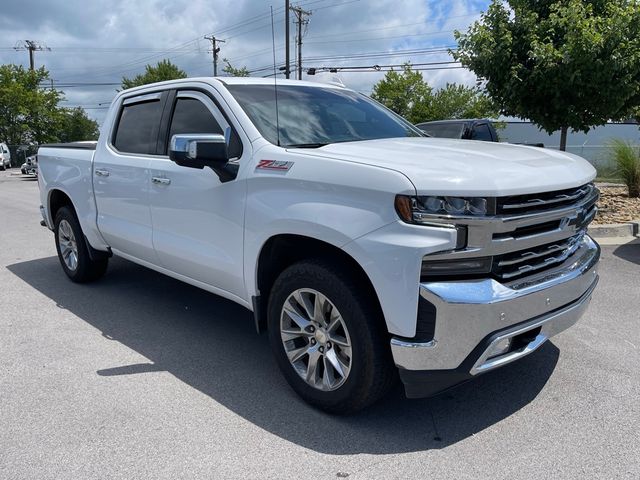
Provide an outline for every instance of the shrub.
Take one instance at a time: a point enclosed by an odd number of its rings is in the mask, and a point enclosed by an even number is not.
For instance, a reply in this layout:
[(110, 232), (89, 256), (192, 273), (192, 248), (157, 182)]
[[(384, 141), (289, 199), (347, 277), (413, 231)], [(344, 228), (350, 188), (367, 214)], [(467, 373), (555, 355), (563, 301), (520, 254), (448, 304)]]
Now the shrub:
[(616, 173), (624, 182), (627, 186), (629, 191), (629, 197), (634, 198), (640, 197), (640, 146), (634, 144), (630, 142), (619, 139), (614, 139), (610, 144), (611, 156), (616, 169)]

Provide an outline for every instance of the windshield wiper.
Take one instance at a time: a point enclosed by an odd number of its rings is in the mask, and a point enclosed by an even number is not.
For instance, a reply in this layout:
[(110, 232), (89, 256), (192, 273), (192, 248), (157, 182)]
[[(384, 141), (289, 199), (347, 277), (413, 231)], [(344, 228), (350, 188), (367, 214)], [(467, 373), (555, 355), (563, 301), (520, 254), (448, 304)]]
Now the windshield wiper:
[(324, 146), (329, 145), (330, 141), (326, 143), (308, 143), (292, 144), (284, 145), (284, 148), (319, 148)]

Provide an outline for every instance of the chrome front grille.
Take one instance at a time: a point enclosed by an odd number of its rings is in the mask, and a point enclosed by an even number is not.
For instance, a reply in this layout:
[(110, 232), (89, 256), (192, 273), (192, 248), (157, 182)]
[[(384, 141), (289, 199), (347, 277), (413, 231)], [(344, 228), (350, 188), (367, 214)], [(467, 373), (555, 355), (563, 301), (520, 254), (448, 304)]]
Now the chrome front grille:
[(563, 262), (573, 254), (579, 247), (584, 236), (584, 232), (564, 240), (532, 248), (528, 250), (515, 252), (499, 257), (494, 258), (492, 273), (497, 277), (504, 280), (510, 280), (520, 276), (539, 271), (552, 266)]
[(425, 256), (422, 262), (454, 260), (468, 258), (491, 258), (491, 271), (486, 273), (499, 280), (506, 282), (531, 276), (563, 263), (576, 253), (583, 242), (588, 226), (595, 216), (597, 209), (596, 205), (599, 195), (597, 188), (591, 183), (576, 188), (532, 195), (523, 195), (495, 198), (496, 214), (485, 217), (435, 217), (433, 221), (455, 225), (460, 231), (466, 231), (466, 243), (464, 248)]
[(558, 191), (537, 194), (521, 195), (498, 198), (496, 205), (497, 214), (513, 215), (514, 214), (523, 214), (559, 208), (579, 203), (583, 200), (590, 197), (597, 188), (591, 183), (579, 187)]

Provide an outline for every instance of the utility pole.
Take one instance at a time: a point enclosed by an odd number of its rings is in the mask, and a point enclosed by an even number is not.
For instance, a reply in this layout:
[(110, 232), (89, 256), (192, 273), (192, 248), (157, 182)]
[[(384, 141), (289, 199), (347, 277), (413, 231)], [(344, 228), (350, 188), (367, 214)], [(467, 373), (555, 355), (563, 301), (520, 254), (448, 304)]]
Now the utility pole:
[(225, 40), (218, 39), (212, 35), (210, 36), (205, 36), (204, 38), (211, 41), (212, 45), (213, 67), (213, 76), (216, 77), (217, 75), (217, 68), (218, 54), (221, 48), (216, 45), (218, 43), (225, 43)]
[(31, 40), (26, 40), (21, 44), (19, 41), (14, 48), (14, 50), (19, 51), (27, 50), (29, 53), (30, 70), (35, 70), (35, 64), (34, 51), (51, 51), (50, 48), (35, 41)]
[(297, 35), (298, 73), (298, 80), (302, 80), (302, 27), (308, 25), (309, 21), (306, 17), (310, 16), (312, 12), (303, 10), (300, 6), (294, 6), (289, 9), (293, 11), (296, 16), (297, 31)]
[(289, 13), (290, 11), (290, 0), (285, 0), (285, 75), (286, 79), (290, 79), (290, 17)]

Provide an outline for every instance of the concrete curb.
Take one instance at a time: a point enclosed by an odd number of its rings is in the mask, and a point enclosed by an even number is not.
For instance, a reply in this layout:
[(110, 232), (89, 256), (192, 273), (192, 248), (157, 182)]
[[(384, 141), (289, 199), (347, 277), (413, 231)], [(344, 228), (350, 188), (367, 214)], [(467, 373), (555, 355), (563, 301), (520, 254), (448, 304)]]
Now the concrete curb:
[(638, 235), (640, 228), (640, 220), (621, 224), (611, 224), (593, 225), (589, 226), (588, 231), (589, 235), (596, 239), (613, 239), (620, 238), (621, 240), (635, 237)]

